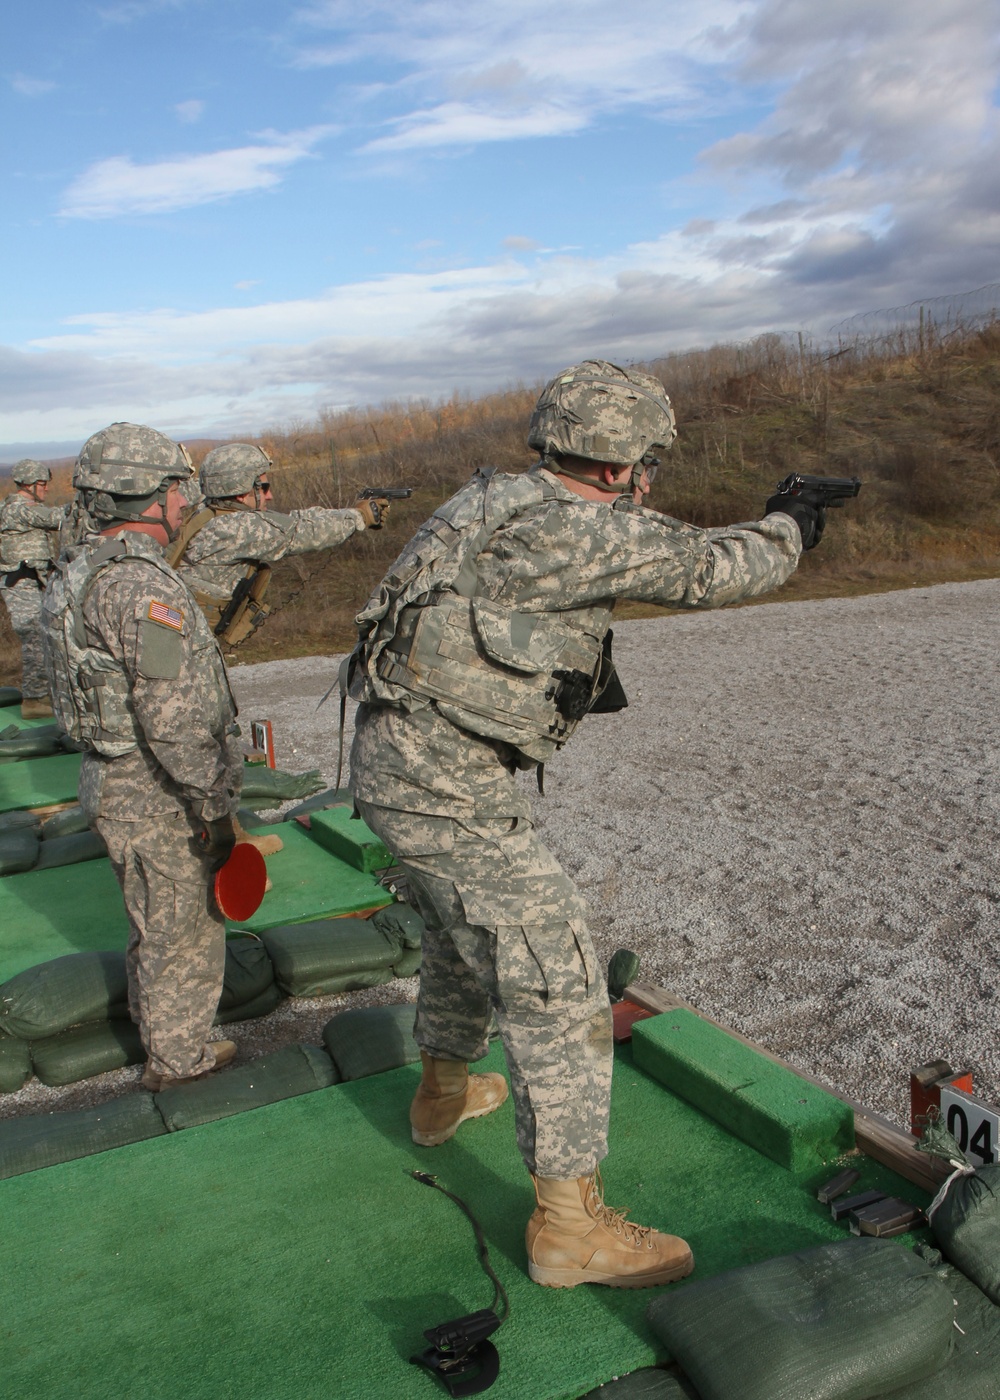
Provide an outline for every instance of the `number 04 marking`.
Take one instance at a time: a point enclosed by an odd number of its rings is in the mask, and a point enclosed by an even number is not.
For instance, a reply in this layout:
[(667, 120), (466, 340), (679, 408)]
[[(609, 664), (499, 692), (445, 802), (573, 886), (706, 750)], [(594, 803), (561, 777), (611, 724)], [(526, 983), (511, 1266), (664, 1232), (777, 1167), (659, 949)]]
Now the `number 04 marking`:
[(941, 1092), (941, 1115), (947, 1129), (955, 1138), (959, 1146), (975, 1165), (994, 1164), (998, 1159), (998, 1147), (1000, 1143), (1000, 1115), (981, 1101), (971, 1096), (949, 1088), (943, 1088)]

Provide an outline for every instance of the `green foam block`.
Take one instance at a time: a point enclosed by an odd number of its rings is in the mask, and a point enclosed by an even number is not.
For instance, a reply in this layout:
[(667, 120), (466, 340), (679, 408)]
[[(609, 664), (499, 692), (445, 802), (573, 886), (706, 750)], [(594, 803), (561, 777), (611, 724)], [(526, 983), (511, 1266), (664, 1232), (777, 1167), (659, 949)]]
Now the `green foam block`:
[(312, 813), (310, 819), (310, 834), (321, 846), (354, 868), (367, 873), (385, 869), (394, 863), (394, 858), (382, 842), (359, 818), (352, 818), (350, 808), (342, 806)]
[(6, 811), (35, 808), (76, 801), (80, 766), (80, 754), (74, 753), (26, 759), (3, 766), (0, 770), (0, 811)]
[(807, 1173), (854, 1147), (854, 1114), (850, 1106), (689, 1011), (678, 1010), (643, 1020), (634, 1026), (632, 1043), (635, 1062), (674, 1093), (688, 1101), (749, 1145), (795, 1174)]

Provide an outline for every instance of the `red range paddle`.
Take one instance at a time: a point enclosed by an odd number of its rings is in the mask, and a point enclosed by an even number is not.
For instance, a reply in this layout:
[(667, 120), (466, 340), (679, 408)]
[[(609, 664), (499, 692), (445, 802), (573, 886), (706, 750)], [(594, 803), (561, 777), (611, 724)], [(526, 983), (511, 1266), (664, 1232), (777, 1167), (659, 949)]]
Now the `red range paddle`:
[(253, 844), (241, 843), (235, 846), (229, 858), (214, 876), (214, 893), (217, 906), (224, 917), (238, 923), (250, 918), (258, 909), (264, 896), (267, 879), (267, 873), (264, 858)]

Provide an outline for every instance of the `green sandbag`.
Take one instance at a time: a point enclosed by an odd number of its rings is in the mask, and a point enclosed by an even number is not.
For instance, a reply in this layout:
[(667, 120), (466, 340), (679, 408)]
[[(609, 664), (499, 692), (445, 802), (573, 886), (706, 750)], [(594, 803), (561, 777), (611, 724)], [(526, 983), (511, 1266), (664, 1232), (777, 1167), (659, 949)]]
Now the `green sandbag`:
[(89, 951), (56, 958), (23, 971), (0, 986), (0, 1031), (32, 1041), (48, 1037), (81, 1023), (107, 1020), (110, 1008), (127, 1002), (128, 995), (124, 953), (120, 951)]
[(252, 1002), (274, 986), (274, 969), (264, 944), (255, 936), (227, 939), (226, 946), (224, 980), (218, 1010), (225, 1013)]
[(371, 922), (387, 936), (396, 939), (407, 949), (420, 949), (424, 924), (422, 918), (412, 906), (402, 901), (398, 901), (374, 913), (371, 917)]
[(167, 1130), (150, 1094), (133, 1092), (98, 1106), (76, 1111), (39, 1114), (0, 1122), (0, 1180), (63, 1162), (166, 1134)]
[(354, 797), (348, 788), (328, 788), (317, 793), (287, 811), (284, 815), (283, 820), (292, 820), (299, 816), (304, 815), (338, 806), (347, 806), (353, 810)]
[(284, 1000), (284, 995), (273, 981), (265, 990), (252, 1000), (224, 1011), (220, 1009), (214, 1019), (214, 1024), (218, 1025), (258, 1018), (268, 1015)]
[(945, 1270), (934, 1268), (894, 1241), (853, 1237), (769, 1260), (686, 1285), (654, 1300), (646, 1312), (652, 1327), (705, 1400), (871, 1400), (938, 1372), (947, 1362), (952, 1349), (954, 1305)]
[(608, 963), (607, 979), (609, 996), (612, 1001), (618, 1001), (623, 997), (626, 987), (638, 979), (640, 971), (640, 960), (637, 954), (627, 949), (618, 949), (612, 956)]
[(420, 1052), (413, 1037), (415, 1006), (411, 1003), (396, 1005), (348, 1009), (334, 1016), (323, 1029), (323, 1040), (343, 1080), (349, 1081), (380, 1073), (419, 1061)]
[[(891, 1393), (891, 1400), (948, 1400), (951, 1396), (964, 1400), (1000, 1400), (1000, 1310), (957, 1269), (950, 1269), (947, 1278), (954, 1300), (953, 1354), (943, 1370)], [(927, 1247), (919, 1247), (919, 1252), (933, 1262), (936, 1252)]]
[(20, 733), (20, 727), (16, 724), (10, 724), (0, 730), (0, 741), (2, 741), (17, 737)]
[(46, 756), (64, 751), (60, 736), (54, 725), (22, 730), (17, 736), (0, 740), (0, 759), (13, 757), (19, 759)]
[(105, 857), (108, 851), (103, 840), (96, 832), (88, 830), (77, 834), (52, 837), (42, 841), (35, 870), (50, 869)]
[(678, 1379), (660, 1368), (645, 1368), (616, 1378), (587, 1393), (581, 1400), (613, 1400), (699, 1400), (693, 1389), (687, 1387)]
[(20, 688), (13, 686), (0, 686), (0, 707), (12, 706), (21, 703), (23, 697)]
[(29, 828), (40, 834), (41, 820), (37, 814), (29, 810), (13, 810), (5, 812), (0, 812), (0, 834), (5, 834), (10, 831)]
[(393, 963), (400, 958), (400, 944), (380, 933), (370, 920), (342, 918), (313, 921), (266, 930), (261, 936), (274, 966), (275, 978), (280, 988), (289, 996), (313, 996), (379, 985), (391, 979)]
[(42, 822), (40, 834), (43, 840), (79, 834), (91, 830), (88, 821), (79, 805), (74, 805), (51, 815)]
[(1000, 1304), (1000, 1164), (979, 1167), (973, 1175), (957, 1177), (951, 1184), (943, 1200), (931, 1217), (935, 1238), (945, 1257), (982, 1290), (994, 1304)]
[(30, 1048), (26, 1041), (0, 1034), (0, 1093), (18, 1092), (32, 1075)]
[(293, 1044), (237, 1068), (225, 1070), (187, 1084), (164, 1088), (155, 1096), (156, 1104), (169, 1130), (176, 1131), (215, 1121), (242, 1112), (327, 1087), (340, 1081), (337, 1071), (330, 1058), (321, 1047), (305, 1044)]
[(421, 964), (421, 953), (419, 949), (405, 949), (399, 961), (393, 964), (392, 970), (394, 977), (399, 978), (414, 976), (419, 972)]
[(300, 774), (292, 774), (276, 769), (270, 769), (264, 765), (252, 765), (244, 769), (241, 799), (249, 805), (266, 805), (275, 806), (289, 799), (304, 798), (322, 788), (323, 782), (319, 769)]
[(0, 833), (0, 876), (16, 874), (34, 868), (39, 858), (41, 844), (35, 831), (29, 825)]
[(131, 1022), (119, 1021), (76, 1026), (49, 1038), (31, 1041), (31, 1054), (34, 1071), (43, 1084), (55, 1087), (61, 1086), (129, 1065), (143, 1062), (146, 1058), (137, 1027)]
[(252, 809), (245, 807), (240, 807), (237, 813), (237, 819), (245, 831), (251, 831), (259, 827), (269, 824)]

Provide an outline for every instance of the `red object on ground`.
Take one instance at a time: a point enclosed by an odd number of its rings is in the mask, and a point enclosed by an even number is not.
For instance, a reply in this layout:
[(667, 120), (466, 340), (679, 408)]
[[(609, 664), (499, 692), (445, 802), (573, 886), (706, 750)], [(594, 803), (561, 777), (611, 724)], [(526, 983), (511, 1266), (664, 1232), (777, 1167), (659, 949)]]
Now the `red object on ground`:
[(631, 1040), (632, 1034), (632, 1028), (635, 1022), (649, 1017), (654, 1014), (648, 1010), (629, 1000), (622, 1000), (612, 1004), (613, 1022), (613, 1038), (616, 1043), (621, 1043)]
[(235, 846), (228, 860), (216, 873), (214, 879), (215, 900), (220, 912), (227, 918), (236, 922), (240, 922), (252, 916), (260, 906), (264, 895), (267, 878), (265, 860), (256, 847), (248, 843), (240, 843)]

